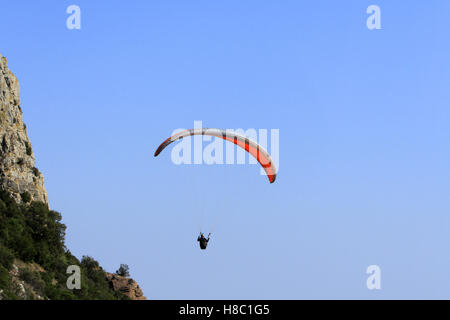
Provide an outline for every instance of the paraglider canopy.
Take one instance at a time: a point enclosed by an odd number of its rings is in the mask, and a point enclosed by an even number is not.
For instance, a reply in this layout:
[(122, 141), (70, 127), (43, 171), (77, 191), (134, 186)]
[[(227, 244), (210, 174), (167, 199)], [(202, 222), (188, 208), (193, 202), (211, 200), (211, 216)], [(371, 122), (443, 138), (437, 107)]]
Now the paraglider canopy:
[(157, 149), (154, 154), (155, 157), (159, 155), (165, 148), (173, 142), (188, 136), (199, 135), (205, 135), (217, 137), (233, 143), (250, 153), (259, 163), (264, 169), (268, 178), (270, 183), (275, 182), (276, 176), (276, 169), (270, 156), (266, 150), (255, 142), (244, 136), (230, 130), (201, 128), (202, 129), (191, 129), (182, 131), (166, 139)]

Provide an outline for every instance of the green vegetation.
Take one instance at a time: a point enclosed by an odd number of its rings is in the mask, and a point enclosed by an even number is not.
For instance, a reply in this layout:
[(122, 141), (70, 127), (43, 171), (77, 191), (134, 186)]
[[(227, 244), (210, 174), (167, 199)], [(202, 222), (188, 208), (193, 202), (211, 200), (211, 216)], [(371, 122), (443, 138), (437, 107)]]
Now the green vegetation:
[[(127, 297), (111, 289), (106, 279), (104, 271), (93, 258), (84, 256), (81, 262), (66, 249), (64, 242), (66, 226), (61, 223), (61, 214), (55, 211), (49, 210), (46, 204), (38, 202), (33, 202), (28, 205), (18, 205), (7, 192), (0, 190), (0, 292), (3, 299), (33, 298), (36, 294), (45, 299), (127, 299)], [(78, 265), (81, 270), (81, 289), (69, 290), (66, 285), (68, 276), (66, 272), (69, 265)], [(14, 279), (10, 272), (16, 262), (20, 262), (18, 273), (18, 279)], [(18, 287), (18, 280), (25, 281), (25, 295), (21, 295), (21, 291)]]
[(31, 195), (26, 191), (20, 194), (21, 198), (24, 203), (27, 203), (31, 201)]
[(119, 269), (116, 272), (117, 275), (125, 277), (129, 277), (130, 275), (129, 270), (129, 266), (126, 264), (121, 264)]

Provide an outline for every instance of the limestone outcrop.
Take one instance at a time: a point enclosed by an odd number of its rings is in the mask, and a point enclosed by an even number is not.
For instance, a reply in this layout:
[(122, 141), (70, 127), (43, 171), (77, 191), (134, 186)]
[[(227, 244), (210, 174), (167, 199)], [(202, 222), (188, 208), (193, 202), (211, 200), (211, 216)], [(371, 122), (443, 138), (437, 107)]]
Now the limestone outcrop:
[(22, 118), (22, 111), (20, 103), (19, 88), (19, 84), (17, 79), (8, 67), (6, 58), (0, 55), (0, 187), (10, 192), (14, 198), (19, 203), (33, 201), (39, 201), (48, 204), (48, 197), (44, 185), (44, 178), (42, 174), (35, 166), (35, 160), (32, 145), (28, 137), (25, 125)]
[[(57, 230), (65, 230), (65, 226), (61, 224), (48, 214), (48, 197), (44, 185), (44, 178), (41, 172), (36, 168), (32, 145), (28, 137), (26, 127), (23, 121), (19, 92), (19, 84), (17, 79), (9, 69), (6, 58), (0, 55), (0, 190), (6, 190), (13, 198), (15, 202), (3, 191), (1, 195), (6, 196), (6, 202), (13, 205), (9, 207), (0, 199), (3, 209), (17, 212), (37, 207), (42, 209), (35, 215), (40, 219), (45, 216), (52, 223), (62, 227)], [(55, 277), (50, 281), (44, 281), (43, 274), (60, 273), (60, 265), (49, 263), (50, 266), (58, 265), (58, 269), (51, 269), (46, 271), (27, 255), (25, 261), (23, 251), (18, 252), (16, 247), (10, 244), (17, 242), (15, 237), (13, 241), (5, 241), (0, 243), (0, 253), (2, 257), (0, 264), (0, 299), (85, 299), (86, 297), (99, 299), (103, 297), (120, 299), (125, 298), (120, 293), (132, 300), (147, 300), (139, 286), (133, 279), (114, 274), (105, 272), (96, 261), (90, 258), (94, 274), (101, 269), (101, 277), (92, 277), (87, 283), (96, 291), (72, 292), (67, 290), (65, 282), (58, 282)], [(0, 228), (3, 234), (19, 234), (26, 229), (28, 237), (18, 238), (27, 240), (27, 253), (31, 252), (36, 257), (42, 248), (48, 248), (44, 244), (52, 243), (53, 252), (65, 251), (64, 236), (60, 232), (54, 237), (47, 236), (47, 231), (39, 233), (39, 242), (36, 246), (33, 242), (37, 218), (28, 219), (22, 214), (18, 214), (19, 220), (15, 221), (11, 228)], [(52, 258), (59, 263), (64, 260), (79, 261), (68, 251)], [(47, 204), (47, 209), (41, 205), (21, 206), (33, 201), (38, 201)], [(33, 227), (20, 229), (15, 225), (28, 226), (29, 221), (33, 221)], [(0, 211), (3, 220), (13, 215)], [(51, 254), (39, 256), (51, 260)], [(42, 229), (48, 229), (48, 223), (43, 223)], [(45, 241), (40, 239), (42, 234), (46, 235)], [(49, 287), (53, 288), (48, 293), (45, 289)], [(5, 230), (14, 230), (6, 233)], [(61, 245), (56, 247), (55, 242)], [(90, 270), (86, 266), (84, 270)]]
[(106, 277), (109, 284), (112, 289), (117, 292), (118, 291), (130, 298), (132, 300), (146, 300), (146, 298), (143, 294), (142, 290), (137, 283), (137, 282), (130, 278), (127, 278), (119, 275), (106, 272)]

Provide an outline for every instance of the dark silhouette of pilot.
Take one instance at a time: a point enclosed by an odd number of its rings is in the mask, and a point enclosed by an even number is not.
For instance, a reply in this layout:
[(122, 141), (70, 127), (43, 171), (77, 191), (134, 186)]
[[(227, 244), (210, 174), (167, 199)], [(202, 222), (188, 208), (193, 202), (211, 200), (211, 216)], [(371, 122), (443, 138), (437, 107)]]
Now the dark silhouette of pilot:
[(202, 250), (206, 249), (208, 243), (210, 239), (210, 235), (211, 233), (208, 234), (208, 238), (205, 238), (203, 234), (204, 233), (200, 233), (200, 235), (197, 240), (199, 242), (200, 246), (200, 247)]

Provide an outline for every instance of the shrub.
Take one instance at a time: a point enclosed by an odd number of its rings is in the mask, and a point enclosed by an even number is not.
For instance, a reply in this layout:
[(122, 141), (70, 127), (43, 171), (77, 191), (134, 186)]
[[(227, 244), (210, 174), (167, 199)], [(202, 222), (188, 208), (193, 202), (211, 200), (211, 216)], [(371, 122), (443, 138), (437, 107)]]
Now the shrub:
[(38, 272), (34, 272), (30, 270), (27, 268), (21, 268), (19, 271), (19, 278), (32, 287), (36, 293), (40, 294), (44, 293), (45, 288), (45, 284), (43, 280), (41, 278), (39, 273)]
[(13, 253), (7, 248), (2, 245), (0, 245), (0, 265), (4, 267), (5, 269), (10, 270), (12, 267), (13, 262), (14, 258)]
[(130, 276), (129, 269), (128, 265), (126, 264), (121, 264), (119, 269), (116, 272), (116, 274), (124, 277), (128, 277)]
[(0, 266), (0, 289), (3, 290), (9, 288), (10, 282), (10, 276), (8, 270), (2, 266)]
[(31, 201), (31, 194), (30, 196), (29, 192), (26, 191), (20, 194), (21, 198), (24, 203), (27, 203)]

